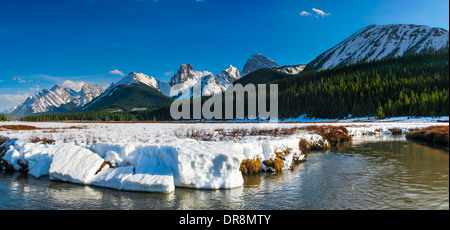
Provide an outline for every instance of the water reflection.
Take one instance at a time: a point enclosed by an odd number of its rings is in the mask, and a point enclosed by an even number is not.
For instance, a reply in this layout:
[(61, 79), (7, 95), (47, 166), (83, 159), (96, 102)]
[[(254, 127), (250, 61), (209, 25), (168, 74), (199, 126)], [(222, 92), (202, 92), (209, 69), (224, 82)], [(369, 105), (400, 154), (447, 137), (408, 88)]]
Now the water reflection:
[(173, 194), (165, 194), (121, 191), (105, 188), (52, 181), (47, 178), (36, 179), (23, 173), (0, 173), (0, 209), (172, 209), (338, 209), (449, 209), (449, 151), (429, 147), (405, 140), (403, 135), (381, 140), (374, 136), (355, 137), (352, 142), (324, 152), (316, 152), (309, 154), (307, 161), (299, 165), (293, 170), (277, 174), (267, 173), (259, 175), (244, 176), (244, 187), (222, 190), (198, 190), (178, 187)]

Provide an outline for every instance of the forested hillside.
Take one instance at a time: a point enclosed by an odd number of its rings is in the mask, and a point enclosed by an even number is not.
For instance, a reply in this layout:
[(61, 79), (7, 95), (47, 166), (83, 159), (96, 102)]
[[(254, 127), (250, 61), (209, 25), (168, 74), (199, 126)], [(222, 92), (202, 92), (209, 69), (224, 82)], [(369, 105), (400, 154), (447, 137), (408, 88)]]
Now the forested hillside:
[(330, 118), (341, 118), (350, 115), (356, 117), (380, 115), (380, 117), (403, 116), (436, 116), (449, 114), (449, 56), (448, 48), (434, 53), (427, 52), (407, 55), (400, 58), (387, 58), (380, 61), (354, 64), (355, 65), (344, 66), (318, 72), (314, 71), (304, 72), (292, 77), (275, 82), (279, 85), (279, 117), (297, 117), (306, 113), (309, 117)]
[[(449, 52), (447, 48), (436, 52), (422, 52), (418, 54), (409, 54), (399, 58), (388, 57), (379, 61), (359, 63), (346, 66), (342, 66), (327, 70), (302, 72), (294, 76), (288, 77), (274, 78), (266, 84), (278, 84), (279, 118), (295, 118), (306, 113), (308, 117), (325, 118), (343, 118), (351, 115), (355, 117), (375, 116), (381, 117), (410, 116), (449, 116)], [(29, 121), (84, 120), (106, 121), (113, 120), (121, 121), (146, 120), (172, 120), (169, 111), (169, 105), (159, 108), (143, 111), (115, 113), (99, 112), (37, 116), (27, 117), (23, 119)], [(245, 84), (251, 83), (256, 84), (261, 84), (260, 79), (252, 75), (254, 81), (241, 81)], [(268, 69), (255, 72), (264, 73), (269, 70), (267, 75), (272, 77), (273, 71)]]

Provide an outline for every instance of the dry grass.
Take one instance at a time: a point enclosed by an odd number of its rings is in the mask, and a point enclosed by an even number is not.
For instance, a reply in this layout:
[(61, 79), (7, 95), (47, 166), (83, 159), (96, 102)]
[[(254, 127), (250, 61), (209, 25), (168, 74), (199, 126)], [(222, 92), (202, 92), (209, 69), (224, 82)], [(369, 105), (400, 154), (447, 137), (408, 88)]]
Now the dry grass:
[(282, 137), (288, 136), (294, 134), (300, 130), (305, 130), (305, 127), (276, 128), (261, 128), (253, 127), (249, 129), (243, 128), (237, 128), (226, 130), (222, 128), (211, 130), (192, 127), (186, 130), (175, 130), (173, 134), (177, 137), (182, 138), (189, 138), (203, 141), (222, 140), (241, 140), (248, 136), (259, 136)]
[(103, 141), (102, 138), (96, 136), (94, 133), (86, 131), (85, 134), (85, 139), (81, 141), (83, 142), (81, 143), (85, 142), (87, 144), (96, 144), (97, 142), (101, 142)]
[(32, 143), (49, 144), (54, 144), (55, 142), (55, 141), (51, 135), (50, 135), (46, 137), (43, 137), (31, 136), (29, 140)]
[(321, 150), (326, 148), (330, 146), (326, 145), (324, 141), (320, 140), (316, 141), (318, 142), (312, 141), (314, 142), (310, 143), (310, 150)]
[(301, 138), (301, 140), (299, 142), (299, 148), (302, 153), (304, 153), (308, 152), (311, 148), (308, 142), (303, 138)]
[[(262, 162), (259, 158), (255, 159), (246, 159), (241, 162), (239, 170), (245, 175), (254, 174), (261, 172), (261, 163), (269, 169), (269, 171), (279, 172), (282, 171), (285, 159), (289, 154), (291, 154), (290, 150), (286, 148), (286, 149), (280, 152), (274, 152), (275, 155), (275, 159), (271, 158)], [(290, 169), (292, 169), (295, 167), (295, 163), (297, 163), (302, 162), (298, 159), (294, 159), (291, 164)]]
[(68, 143), (69, 141), (74, 139), (75, 138), (74, 135), (70, 134), (65, 136), (64, 136), (62, 140), (64, 143)]
[(95, 175), (97, 175), (104, 167), (108, 165), (110, 169), (111, 168), (115, 168), (115, 167), (112, 163), (108, 161), (104, 161), (101, 165), (99, 169), (96, 171)]
[(54, 132), (58, 132), (57, 130), (77, 129), (86, 129), (89, 127), (85, 126), (74, 126), (58, 128), (39, 128), (34, 126), (24, 125), (2, 125), (4, 126), (0, 126), (0, 131), (9, 131), (36, 130), (48, 130), (43, 132), (50, 132), (48, 133)]
[[(285, 157), (286, 157), (290, 154), (291, 154), (290, 150), (286, 148), (286, 149), (281, 152), (275, 152), (276, 158), (277, 159), (282, 159), (280, 160), (285, 161)], [(293, 157), (290, 168), (291, 170), (295, 168), (296, 163), (300, 163), (302, 161), (299, 158), (295, 157)], [(282, 161), (281, 167), (283, 167), (283, 163)]]
[(438, 144), (444, 145), (448, 147), (449, 145), (449, 126), (431, 126), (429, 127), (423, 128), (409, 131), (406, 135), (406, 138), (410, 140), (414, 140), (425, 141)]
[(209, 131), (211, 130), (195, 128), (192, 127), (183, 132), (180, 130), (175, 130), (173, 135), (179, 138), (187, 138), (194, 139), (202, 141), (211, 141), (214, 136), (214, 132)]
[(282, 170), (283, 166), (283, 160), (277, 157), (274, 159), (270, 158), (270, 159), (263, 162), (264, 165), (268, 167), (273, 169), (276, 172), (280, 172)]
[[(241, 128), (236, 128), (228, 130), (221, 128), (213, 130), (196, 128), (192, 127), (184, 131), (178, 130), (173, 131), (175, 136), (181, 138), (189, 138), (202, 141), (225, 140), (242, 140), (248, 136), (257, 136), (280, 137), (284, 137), (292, 135), (302, 131), (307, 131), (315, 133), (323, 137), (323, 139), (328, 141), (331, 146), (335, 146), (343, 142), (351, 141), (351, 139), (347, 129), (343, 126), (321, 125), (323, 126), (311, 125), (313, 126), (301, 127), (297, 127), (297, 126), (285, 128), (261, 128), (253, 127), (249, 129)], [(300, 143), (299, 148), (304, 152), (303, 150), (307, 150), (324, 149), (324, 142), (318, 143), (310, 143), (311, 146), (308, 148), (305, 143)]]
[[(275, 152), (276, 157), (273, 159), (271, 158), (268, 160), (263, 161), (263, 164), (267, 167), (272, 169), (276, 172), (280, 172), (282, 169), (284, 164), (285, 158), (285, 157), (289, 155), (290, 153), (289, 149), (285, 149), (284, 151), (280, 152)], [(293, 169), (295, 165), (295, 161), (292, 161), (291, 169)]]
[(397, 128), (390, 128), (392, 129), (388, 129), (391, 133), (395, 135), (402, 134), (402, 130)]
[(309, 152), (310, 151), (317, 150), (321, 150), (326, 148), (329, 147), (329, 146), (325, 144), (325, 142), (321, 140), (318, 141), (308, 142), (306, 139), (302, 138), (301, 139), (299, 142), (299, 148), (301, 151), (301, 152), (305, 154)]
[(60, 129), (88, 129), (88, 126), (71, 126), (69, 127), (65, 127)]
[(349, 134), (348, 135), (348, 130), (343, 126), (334, 126), (328, 125), (318, 126), (315, 125), (307, 127), (307, 130), (316, 133), (321, 136), (330, 143), (331, 146), (336, 146), (341, 143), (346, 142), (351, 140), (351, 138)]
[(242, 174), (246, 175), (259, 173), (260, 171), (261, 165), (261, 161), (258, 157), (256, 160), (252, 159), (246, 159), (241, 162), (239, 170), (243, 173)]
[(34, 126), (22, 125), (2, 125), (4, 126), (0, 126), (1, 129), (4, 130), (37, 130), (42, 128), (38, 128)]

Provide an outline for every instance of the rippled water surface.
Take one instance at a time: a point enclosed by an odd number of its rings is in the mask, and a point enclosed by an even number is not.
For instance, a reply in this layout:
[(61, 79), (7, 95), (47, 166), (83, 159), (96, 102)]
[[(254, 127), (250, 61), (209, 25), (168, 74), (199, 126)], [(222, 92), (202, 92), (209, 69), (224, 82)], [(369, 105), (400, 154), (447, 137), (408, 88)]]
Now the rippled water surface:
[(260, 209), (412, 209), (449, 209), (449, 149), (429, 147), (406, 141), (404, 136), (380, 137), (355, 137), (353, 142), (326, 152), (316, 152), (309, 154), (306, 162), (298, 165), (294, 170), (276, 174), (269, 173), (244, 177), (244, 187), (227, 190), (200, 190), (177, 188), (173, 194), (163, 194), (119, 191), (103, 188), (51, 181), (47, 178), (37, 179), (22, 173), (0, 173), (0, 209)]

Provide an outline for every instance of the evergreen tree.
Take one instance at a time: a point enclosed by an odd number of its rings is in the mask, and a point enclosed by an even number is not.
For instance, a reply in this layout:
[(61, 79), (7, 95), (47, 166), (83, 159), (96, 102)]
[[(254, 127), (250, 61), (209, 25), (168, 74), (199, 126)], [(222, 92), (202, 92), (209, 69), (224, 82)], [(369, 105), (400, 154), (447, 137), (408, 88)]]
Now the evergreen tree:
[(377, 114), (377, 118), (380, 119), (384, 118), (383, 109), (381, 105), (382, 104), (380, 104), (377, 109), (376, 114)]

